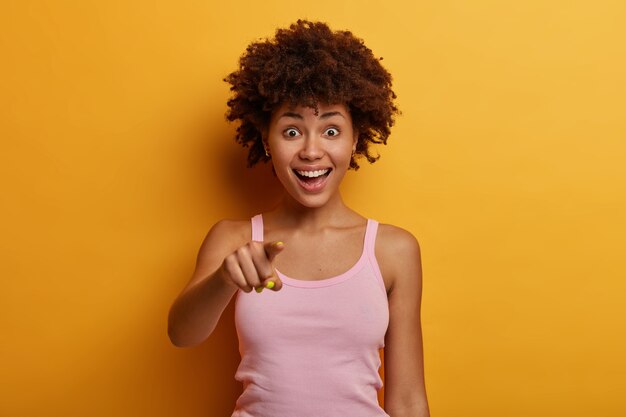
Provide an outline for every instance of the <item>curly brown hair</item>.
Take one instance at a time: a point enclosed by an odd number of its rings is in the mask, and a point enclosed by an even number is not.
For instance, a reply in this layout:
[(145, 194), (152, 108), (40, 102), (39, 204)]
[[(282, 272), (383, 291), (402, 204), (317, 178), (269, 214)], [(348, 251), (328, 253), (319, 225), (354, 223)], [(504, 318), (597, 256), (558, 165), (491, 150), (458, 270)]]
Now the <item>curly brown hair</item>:
[(369, 144), (386, 144), (396, 114), (400, 113), (394, 102), (396, 95), (391, 88), (392, 76), (380, 63), (363, 41), (348, 31), (332, 31), (326, 23), (299, 20), (287, 29), (277, 29), (274, 39), (268, 39), (251, 43), (239, 61), (239, 69), (228, 75), (224, 80), (231, 85), (232, 96), (228, 101), (227, 121), (240, 120), (235, 140), (245, 147), (250, 147), (248, 158), (248, 167), (270, 159), (265, 153), (262, 141), (264, 132), (268, 128), (272, 112), (285, 103), (313, 108), (317, 115), (318, 103), (345, 104), (351, 115), (354, 129), (358, 132), (358, 140), (355, 153), (350, 162), (350, 169), (358, 170), (359, 166), (354, 159), (358, 155), (364, 155), (371, 164), (381, 157), (369, 155)]

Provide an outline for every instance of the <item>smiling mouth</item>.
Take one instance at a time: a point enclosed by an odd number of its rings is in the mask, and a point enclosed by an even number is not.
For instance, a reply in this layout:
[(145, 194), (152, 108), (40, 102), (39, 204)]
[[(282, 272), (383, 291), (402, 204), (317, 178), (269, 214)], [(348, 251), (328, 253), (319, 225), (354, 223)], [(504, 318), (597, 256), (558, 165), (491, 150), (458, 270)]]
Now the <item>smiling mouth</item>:
[(325, 169), (313, 171), (306, 171), (298, 170), (294, 169), (293, 171), (300, 179), (305, 180), (313, 179), (321, 177), (328, 176), (328, 175), (332, 169), (328, 168)]
[(333, 170), (329, 168), (324, 170), (312, 171), (298, 171), (294, 169), (293, 171), (302, 186), (306, 189), (310, 191), (315, 191), (323, 188), (326, 179)]

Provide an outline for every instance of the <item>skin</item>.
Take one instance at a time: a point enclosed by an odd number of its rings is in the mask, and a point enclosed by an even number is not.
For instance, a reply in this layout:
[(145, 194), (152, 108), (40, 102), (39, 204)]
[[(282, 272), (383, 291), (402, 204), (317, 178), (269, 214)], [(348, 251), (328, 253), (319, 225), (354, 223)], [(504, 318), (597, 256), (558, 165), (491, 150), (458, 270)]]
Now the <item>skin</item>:
[[(222, 220), (211, 229), (200, 250), (194, 275), (173, 306), (170, 315), (170, 337), (177, 346), (197, 345), (209, 336), (226, 305), (239, 287), (249, 293), (254, 287), (261, 288), (270, 281), (276, 284), (272, 291), (280, 291), (282, 284), (275, 272), (275, 268), (289, 276), (317, 280), (338, 275), (348, 270), (360, 257), (367, 219), (345, 205), (339, 187), (347, 171), (358, 135), (353, 129), (349, 112), (343, 104), (320, 104), (317, 116), (313, 109), (300, 106), (291, 107), (283, 105), (273, 113), (268, 129), (264, 134), (264, 144), (270, 153), (275, 172), (284, 189), (283, 198), (273, 210), (263, 213), (265, 242), (251, 242), (250, 220)], [(410, 232), (390, 224), (380, 224), (375, 244), (375, 253), (387, 291), (390, 319), (385, 339), (385, 411), (392, 417), (430, 417), (424, 381), (423, 346), (420, 315), (422, 284), (420, 245)], [(300, 187), (294, 171), (296, 169), (332, 168), (325, 186), (321, 191), (311, 192)]]

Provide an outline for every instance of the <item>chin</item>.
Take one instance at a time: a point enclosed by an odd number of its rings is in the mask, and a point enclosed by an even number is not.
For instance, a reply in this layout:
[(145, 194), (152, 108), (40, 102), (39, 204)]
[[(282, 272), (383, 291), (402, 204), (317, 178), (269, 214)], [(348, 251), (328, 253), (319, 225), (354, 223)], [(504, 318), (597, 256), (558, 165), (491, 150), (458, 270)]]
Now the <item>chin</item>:
[(326, 193), (312, 194), (306, 194), (298, 192), (298, 190), (294, 191), (293, 189), (289, 190), (285, 189), (285, 192), (288, 194), (289, 198), (300, 206), (313, 209), (314, 208), (319, 208), (324, 206), (331, 200), (331, 196)]

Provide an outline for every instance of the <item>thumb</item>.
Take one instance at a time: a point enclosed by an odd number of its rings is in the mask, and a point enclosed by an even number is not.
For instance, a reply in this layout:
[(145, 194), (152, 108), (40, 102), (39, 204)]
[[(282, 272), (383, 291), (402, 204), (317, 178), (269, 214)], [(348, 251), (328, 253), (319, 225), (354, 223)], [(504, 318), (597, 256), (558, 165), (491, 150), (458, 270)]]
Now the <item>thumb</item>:
[(282, 286), (282, 282), (274, 270), (274, 273), (272, 277), (266, 279), (262, 281), (263, 288), (267, 288), (273, 290), (273, 291), (277, 291), (281, 290)]

